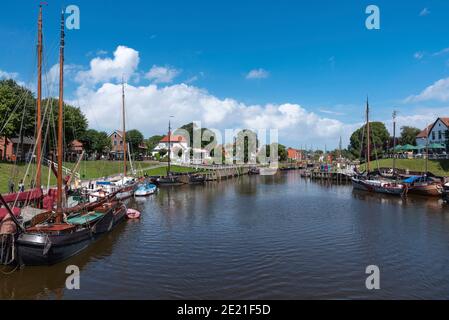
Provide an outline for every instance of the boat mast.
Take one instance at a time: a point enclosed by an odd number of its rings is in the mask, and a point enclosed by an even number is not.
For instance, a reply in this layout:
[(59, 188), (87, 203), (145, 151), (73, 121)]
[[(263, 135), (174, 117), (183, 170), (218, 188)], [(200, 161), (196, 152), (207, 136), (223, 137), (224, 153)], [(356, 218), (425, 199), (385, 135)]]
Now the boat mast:
[(395, 177), (396, 167), (396, 123), (397, 113), (395, 110), (393, 113), (393, 174)]
[(124, 159), (124, 174), (123, 179), (125, 179), (127, 174), (127, 151), (126, 132), (126, 121), (125, 102), (125, 90), (124, 77), (122, 80), (122, 110), (123, 116), (122, 114), (123, 124), (123, 141), (124, 151), (123, 155)]
[(427, 127), (426, 130), (426, 137), (427, 135), (426, 142), (426, 152), (425, 169), (425, 175), (427, 176), (428, 171), (428, 167), (429, 151), (429, 136), (430, 132), (429, 131), (429, 127)]
[(41, 125), (42, 117), (42, 113), (41, 109), (42, 101), (42, 65), (43, 43), (43, 38), (42, 31), (43, 27), (42, 10), (42, 3), (39, 7), (38, 30), (38, 45), (37, 49), (38, 63), (38, 68), (37, 91), (37, 100), (36, 123), (36, 129), (37, 127), (36, 136), (36, 159), (37, 163), (36, 182), (36, 187), (41, 189), (41, 180), (42, 148), (42, 123)]
[(63, 121), (64, 113), (63, 115), (64, 95), (64, 51), (65, 43), (64, 39), (65, 35), (64, 24), (65, 20), (64, 17), (64, 10), (61, 14), (60, 55), (60, 73), (59, 96), (59, 102), (58, 125), (58, 146), (57, 150), (58, 156), (58, 166), (57, 189), (57, 214), (56, 223), (63, 223), (63, 183), (62, 179), (63, 171), (62, 169), (63, 165)]
[(167, 174), (169, 177), (171, 170), (171, 120), (169, 120), (168, 138), (168, 142), (169, 146), (168, 149), (168, 169)]
[(367, 123), (366, 127), (367, 133), (367, 172), (369, 175), (370, 171), (370, 157), (371, 153), (370, 140), (370, 130), (369, 113), (370, 109), (369, 108), (369, 101), (367, 97), (366, 115), (366, 121)]

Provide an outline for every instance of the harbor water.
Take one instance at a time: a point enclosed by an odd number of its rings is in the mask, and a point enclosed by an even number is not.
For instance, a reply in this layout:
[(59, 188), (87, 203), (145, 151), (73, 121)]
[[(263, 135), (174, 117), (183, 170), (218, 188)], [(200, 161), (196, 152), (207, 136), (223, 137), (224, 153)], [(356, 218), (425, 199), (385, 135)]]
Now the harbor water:
[[(299, 172), (292, 171), (275, 176), (248, 176), (218, 183), (209, 183), (204, 186), (186, 186), (162, 189), (155, 195), (147, 198), (131, 200), (128, 206), (142, 211), (141, 221), (127, 221), (79, 255), (66, 262), (50, 267), (27, 268), (8, 274), (0, 273), (0, 299), (346, 299), (449, 299), (449, 208), (438, 199), (414, 198), (404, 199), (353, 191), (351, 186), (311, 182), (300, 177)], [(366, 268), (373, 264), (380, 268), (380, 290), (370, 291), (366, 288)], [(80, 290), (66, 290), (66, 268), (71, 265), (79, 266), (80, 272)]]

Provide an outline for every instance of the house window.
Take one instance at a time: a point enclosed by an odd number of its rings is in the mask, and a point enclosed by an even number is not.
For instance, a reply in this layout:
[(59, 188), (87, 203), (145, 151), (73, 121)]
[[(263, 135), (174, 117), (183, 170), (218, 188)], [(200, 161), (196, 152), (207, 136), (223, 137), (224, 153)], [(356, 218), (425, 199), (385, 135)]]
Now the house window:
[(438, 132), (439, 140), (442, 140), (442, 131), (440, 131)]
[(120, 145), (123, 145), (123, 141), (120, 141)]
[(114, 141), (114, 146), (117, 146), (117, 141)]
[(432, 133), (432, 140), (436, 140), (436, 135), (434, 131)]

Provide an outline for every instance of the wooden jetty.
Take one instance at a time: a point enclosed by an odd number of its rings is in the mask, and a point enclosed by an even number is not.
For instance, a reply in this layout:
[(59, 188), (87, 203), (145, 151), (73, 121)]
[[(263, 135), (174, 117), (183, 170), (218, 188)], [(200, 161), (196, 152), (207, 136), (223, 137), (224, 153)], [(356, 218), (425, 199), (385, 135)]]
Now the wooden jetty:
[(227, 180), (238, 177), (244, 176), (249, 174), (251, 168), (255, 166), (242, 165), (244, 166), (216, 166), (203, 168), (207, 170), (205, 173), (201, 173), (206, 177), (206, 181), (220, 181)]

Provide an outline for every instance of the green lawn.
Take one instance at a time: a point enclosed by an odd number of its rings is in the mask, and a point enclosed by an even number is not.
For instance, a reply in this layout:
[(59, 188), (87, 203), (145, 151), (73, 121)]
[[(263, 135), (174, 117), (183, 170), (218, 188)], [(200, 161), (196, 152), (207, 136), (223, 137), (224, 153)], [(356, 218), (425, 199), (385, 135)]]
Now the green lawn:
[[(398, 169), (407, 170), (415, 172), (425, 172), (425, 159), (396, 159), (396, 165)], [(428, 165), (429, 171), (438, 176), (449, 176), (449, 160), (429, 160)], [(378, 161), (373, 161), (371, 164), (372, 170), (378, 167), (383, 168), (393, 168), (393, 159), (383, 159)], [(365, 170), (365, 165), (362, 165), (362, 170)]]
[[(85, 180), (102, 178), (122, 173), (123, 171), (123, 163), (119, 161), (85, 161), (81, 163), (78, 171), (81, 175), (81, 179)], [(11, 176), (17, 189), (20, 180), (24, 178), (27, 169), (27, 165), (19, 165), (15, 166), (11, 164), (4, 163), (0, 163), (0, 193), (6, 193), (8, 190), (8, 181)], [(161, 176), (166, 175), (167, 167), (150, 168), (160, 165), (158, 162), (134, 162), (133, 165), (140, 175), (146, 173), (151, 176)], [(36, 166), (31, 164), (25, 183), (27, 188), (30, 186), (31, 179), (35, 178)], [(181, 173), (195, 172), (195, 169), (177, 166), (172, 166), (172, 172)], [(43, 166), (42, 171), (42, 184), (47, 185), (48, 181), (49, 171), (48, 167)], [(51, 173), (50, 176), (50, 185), (54, 186), (56, 183), (56, 177)], [(64, 167), (71, 169), (76, 165), (73, 163), (65, 163)]]
[[(78, 172), (80, 173), (82, 180), (95, 179), (105, 177), (121, 173), (123, 170), (123, 163), (118, 161), (117, 162), (109, 161), (85, 161), (81, 163)], [(7, 192), (8, 188), (8, 181), (11, 176), (17, 188), (20, 180), (24, 178), (27, 170), (27, 165), (22, 164), (15, 166), (11, 164), (0, 163), (0, 192), (3, 193)], [(27, 188), (29, 187), (31, 179), (35, 178), (36, 165), (32, 164), (28, 172), (28, 175), (25, 179), (25, 183)], [(155, 165), (155, 163), (147, 162), (137, 162), (133, 164), (135, 169), (139, 170), (148, 168)], [(42, 168), (42, 182), (44, 186), (48, 184), (49, 171), (48, 167), (44, 166)], [(52, 172), (50, 175), (50, 185), (56, 185), (56, 179)], [(73, 163), (65, 163), (64, 167), (71, 169), (76, 165)]]

